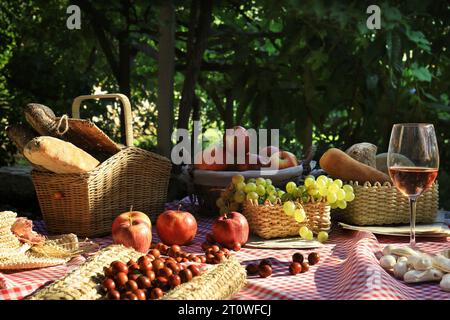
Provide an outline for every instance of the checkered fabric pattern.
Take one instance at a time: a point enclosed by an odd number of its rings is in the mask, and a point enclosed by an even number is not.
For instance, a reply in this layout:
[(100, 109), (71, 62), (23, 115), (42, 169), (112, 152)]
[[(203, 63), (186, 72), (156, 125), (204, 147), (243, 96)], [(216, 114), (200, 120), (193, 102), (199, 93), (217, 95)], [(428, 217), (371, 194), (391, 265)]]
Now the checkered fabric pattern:
[[(234, 254), (245, 265), (266, 258), (271, 259), (273, 267), (273, 275), (267, 278), (249, 277), (247, 285), (233, 298), (238, 300), (249, 299), (285, 300), (290, 299), (322, 299), (345, 300), (350, 299), (373, 300), (450, 299), (450, 293), (442, 291), (437, 283), (407, 284), (396, 279), (378, 265), (378, 259), (385, 244), (406, 243), (408, 238), (402, 238), (381, 236), (377, 237), (371, 233), (344, 230), (335, 226), (328, 242), (321, 249), (309, 250), (301, 250), (305, 256), (312, 251), (318, 252), (321, 258), (318, 264), (310, 267), (310, 271), (293, 276), (289, 274), (288, 269), (292, 254), (300, 250), (289, 250), (251, 249), (244, 248)], [(40, 287), (57, 279), (85, 261), (85, 257), (78, 257), (71, 260), (68, 264), (64, 265), (34, 270), (0, 274), (0, 295), (0, 299), (21, 299)], [(200, 253), (200, 246), (210, 229), (213, 220), (203, 218), (198, 220), (198, 231), (195, 242), (185, 249), (186, 251)], [(418, 246), (423, 251), (435, 253), (449, 247), (448, 239), (420, 238)], [(92, 239), (103, 247), (112, 242), (111, 237)], [(35, 227), (37, 231), (45, 233), (45, 224), (41, 221), (35, 221)], [(154, 229), (154, 241), (159, 241)], [(172, 207), (173, 203), (167, 206)]]

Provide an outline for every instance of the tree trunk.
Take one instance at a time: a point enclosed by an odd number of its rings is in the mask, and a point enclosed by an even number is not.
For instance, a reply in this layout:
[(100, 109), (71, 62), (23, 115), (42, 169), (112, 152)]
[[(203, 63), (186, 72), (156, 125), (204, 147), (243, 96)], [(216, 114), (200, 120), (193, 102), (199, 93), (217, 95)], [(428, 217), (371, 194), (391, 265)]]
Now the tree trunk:
[(296, 123), (297, 127), (300, 131), (296, 133), (299, 135), (299, 139), (303, 146), (302, 154), (303, 152), (303, 158), (312, 148), (312, 144), (313, 124), (312, 117), (310, 113), (314, 95), (314, 84), (312, 74), (310, 68), (305, 68), (304, 75), (304, 101), (305, 113), (299, 113), (298, 115), (302, 120), (297, 119), (296, 122), (301, 122), (298, 124)]
[(199, 6), (200, 14), (199, 12), (198, 23), (196, 23), (195, 36), (188, 39), (187, 50), (187, 64), (179, 109), (178, 123), (177, 124), (178, 128), (187, 129), (192, 108), (192, 103), (194, 98), (196, 85), (200, 71), (203, 54), (206, 48), (208, 36), (212, 19), (212, 10), (213, 4), (212, 0), (192, 0), (193, 4), (191, 8), (191, 20), (190, 29), (195, 28), (194, 24), (196, 12), (192, 10)]
[(163, 1), (160, 10), (160, 24), (159, 28), (160, 34), (159, 38), (158, 61), (158, 89), (157, 108), (158, 112), (157, 125), (157, 148), (159, 153), (170, 158), (171, 150), (171, 136), (173, 128), (173, 98), (174, 76), (175, 54), (175, 13), (172, 1)]

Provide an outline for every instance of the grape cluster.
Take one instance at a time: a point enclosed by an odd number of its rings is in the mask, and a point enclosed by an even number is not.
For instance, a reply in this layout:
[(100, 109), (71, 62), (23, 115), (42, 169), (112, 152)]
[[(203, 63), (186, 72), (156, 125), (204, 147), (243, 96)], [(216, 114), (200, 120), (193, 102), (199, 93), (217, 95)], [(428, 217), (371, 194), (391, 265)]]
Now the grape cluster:
[(246, 182), (245, 179), (242, 175), (236, 175), (232, 177), (232, 182), (221, 194), (216, 203), (220, 210), (220, 213), (224, 213), (232, 211), (239, 211), (240, 207), (245, 201), (250, 200), (259, 204), (263, 204), (267, 202), (274, 204), (278, 201), (285, 192), (272, 185), (272, 181), (269, 179), (265, 179), (261, 177), (248, 179)]
[[(216, 203), (220, 210), (220, 213), (226, 213), (232, 211), (239, 211), (242, 204), (246, 201), (256, 202), (259, 204), (272, 203), (270, 204), (281, 203), (285, 214), (294, 218), (296, 222), (301, 223), (306, 221), (306, 213), (302, 205), (311, 202), (323, 202), (327, 203), (334, 209), (338, 208), (343, 209), (347, 208), (347, 203), (352, 201), (355, 197), (353, 189), (351, 185), (343, 185), (342, 180), (338, 179), (334, 180), (324, 175), (318, 177), (310, 176), (306, 177), (303, 185), (297, 186), (295, 182), (289, 182), (286, 184), (285, 191), (273, 186), (272, 181), (261, 177), (248, 179), (246, 182), (242, 175), (236, 175), (232, 177), (232, 182), (221, 194)], [(313, 232), (306, 226), (302, 226), (299, 230), (299, 235), (306, 240), (314, 240)], [(324, 243), (328, 238), (328, 232), (321, 231), (317, 235), (317, 240)]]

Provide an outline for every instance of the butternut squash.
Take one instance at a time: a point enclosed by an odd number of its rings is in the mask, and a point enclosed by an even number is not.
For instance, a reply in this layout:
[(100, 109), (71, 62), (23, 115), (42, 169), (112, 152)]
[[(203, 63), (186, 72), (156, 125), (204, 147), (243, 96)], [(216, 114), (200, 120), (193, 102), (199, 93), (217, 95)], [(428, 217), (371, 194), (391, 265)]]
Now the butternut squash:
[(367, 181), (373, 184), (373, 183), (378, 182), (383, 183), (387, 181), (391, 181), (390, 177), (382, 172), (374, 168), (359, 162), (340, 150), (335, 148), (331, 148), (323, 154), (319, 162), (322, 169), (335, 178), (338, 178), (344, 181), (358, 181), (359, 183), (363, 183)]
[(50, 171), (57, 173), (82, 173), (87, 172), (95, 168), (100, 162), (86, 152), (71, 143), (53, 137), (45, 136), (41, 136), (33, 139), (26, 144), (23, 151), (24, 156), (32, 163), (43, 167)]

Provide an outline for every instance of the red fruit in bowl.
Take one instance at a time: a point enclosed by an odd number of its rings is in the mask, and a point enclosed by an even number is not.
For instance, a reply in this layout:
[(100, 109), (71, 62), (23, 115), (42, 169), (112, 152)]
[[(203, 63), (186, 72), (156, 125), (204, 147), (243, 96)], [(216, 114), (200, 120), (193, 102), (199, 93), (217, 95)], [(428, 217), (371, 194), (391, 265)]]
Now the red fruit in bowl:
[(265, 157), (269, 157), (273, 154), (280, 151), (278, 147), (272, 146), (268, 146), (260, 149), (259, 155)]
[(282, 151), (275, 153), (270, 157), (269, 162), (270, 167), (275, 170), (277, 169), (279, 170), (291, 167), (296, 166), (298, 165), (298, 161), (295, 155), (287, 151)]
[(190, 213), (185, 211), (177, 210), (167, 210), (158, 216), (156, 223), (156, 227), (157, 233), (160, 239), (164, 244), (169, 245), (185, 245), (190, 243), (195, 237), (197, 230), (197, 223), (195, 217)]
[(120, 214), (113, 222), (112, 227), (112, 236), (115, 244), (121, 244), (127, 247), (131, 247), (140, 252), (147, 252), (150, 247), (152, 238), (151, 222), (148, 216), (144, 213), (136, 211), (131, 211)]
[(241, 214), (237, 212), (230, 212), (232, 213), (225, 214), (217, 218), (213, 224), (212, 229), (213, 234), (216, 241), (223, 246), (231, 248), (237, 243), (238, 243), (242, 246), (247, 242), (249, 233), (249, 226), (246, 218)]

